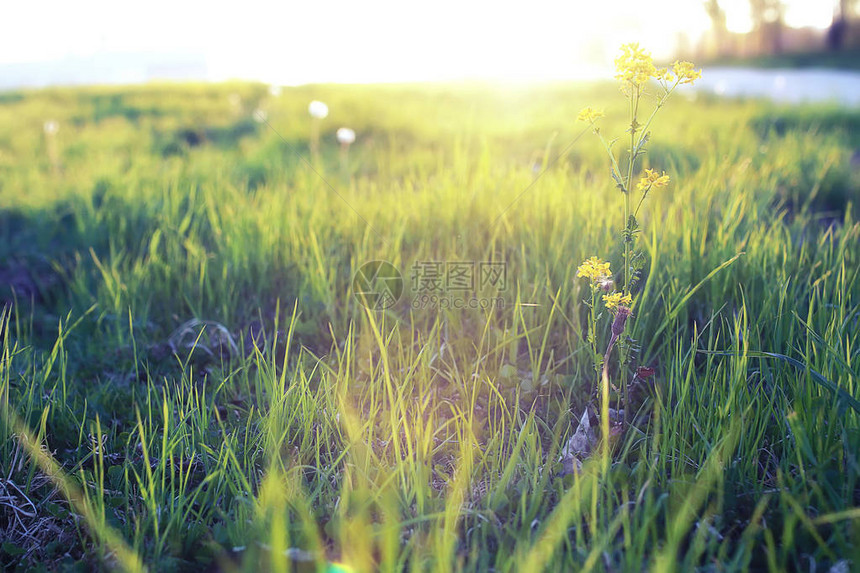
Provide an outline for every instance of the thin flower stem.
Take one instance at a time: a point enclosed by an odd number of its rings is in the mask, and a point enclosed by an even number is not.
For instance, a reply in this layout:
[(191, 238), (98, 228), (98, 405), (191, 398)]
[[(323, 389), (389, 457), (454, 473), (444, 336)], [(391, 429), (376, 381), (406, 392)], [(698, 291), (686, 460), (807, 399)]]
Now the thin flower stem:
[(613, 334), (613, 339), (611, 339), (604, 360), (601, 378), (600, 415), (601, 430), (603, 450), (602, 455), (602, 469), (605, 475), (609, 472), (610, 466), (610, 453), (609, 439), (610, 435), (609, 422), (609, 404), (610, 400), (609, 391), (610, 383), (608, 373), (608, 367), (609, 355), (611, 351), (615, 336)]
[(649, 127), (657, 113), (662, 107), (679, 84), (679, 81), (676, 80), (675, 84), (671, 88), (667, 89), (665, 94), (660, 98), (641, 131), (640, 139), (637, 142), (637, 148), (641, 143), (642, 139), (645, 135)]
[(623, 292), (625, 295), (630, 294), (630, 241), (626, 232), (630, 215), (630, 192), (632, 189), (632, 180), (635, 162), (635, 153), (637, 126), (636, 121), (638, 112), (639, 94), (640, 87), (638, 85), (631, 91), (630, 112), (630, 129), (631, 135), (627, 178), (625, 182), (626, 190), (624, 201), (623, 239), (624, 243), (624, 283)]
[[(636, 136), (639, 127), (637, 123), (640, 94), (640, 86), (636, 85), (634, 90), (631, 90), (630, 121), (630, 130), (631, 134), (629, 154), (628, 172), (626, 180), (627, 191), (624, 197), (624, 216), (622, 236), (624, 243), (624, 284), (623, 291), (624, 295), (631, 295), (631, 250), (633, 237), (629, 230), (629, 223), (631, 212), (631, 202), (632, 180), (635, 168), (636, 152), (638, 144)], [(619, 345), (619, 359), (621, 383), (623, 396), (623, 405), (625, 413), (629, 410), (628, 401), (629, 397), (626, 376), (626, 369), (629, 358), (623, 336)], [(607, 371), (604, 367), (604, 386), (608, 383)], [(608, 403), (608, 389), (604, 389), (606, 399)], [(608, 424), (608, 420), (604, 420), (604, 424)]]
[(638, 218), (638, 214), (641, 207), (646, 197), (651, 188), (651, 187), (650, 183), (649, 186), (644, 190), (641, 198), (640, 199), (634, 212), (634, 218)]
[(599, 375), (602, 365), (599, 359), (598, 340), (597, 327), (598, 319), (597, 312), (598, 314), (599, 293), (592, 285), (592, 302), (590, 312), (590, 329), (589, 336), (592, 348), (595, 372)]
[[(617, 177), (618, 181), (623, 181), (621, 178), (621, 169), (617, 161), (615, 156), (610, 147), (605, 140), (599, 130), (600, 129), (595, 128), (595, 132), (605, 149), (611, 160), (612, 164), (612, 170), (613, 174)], [(622, 192), (627, 192), (626, 188), (622, 187)]]

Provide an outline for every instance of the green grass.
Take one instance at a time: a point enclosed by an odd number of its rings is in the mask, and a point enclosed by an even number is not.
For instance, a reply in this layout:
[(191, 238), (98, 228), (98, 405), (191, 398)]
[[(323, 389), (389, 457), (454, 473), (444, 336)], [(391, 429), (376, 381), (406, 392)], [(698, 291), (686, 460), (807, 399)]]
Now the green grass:
[[(640, 353), (633, 360), (657, 371), (626, 406), (635, 414), (607, 457), (600, 447), (579, 472), (562, 476), (560, 453), (595, 394), (594, 368), (585, 338), (587, 288), (574, 274), (583, 258), (600, 254), (619, 266), (620, 195), (613, 189), (600, 145), (573, 120), (583, 105), (606, 105), (605, 133), (621, 133), (626, 110), (615, 85), (503, 88), (487, 85), (302, 87), (271, 98), (263, 85), (235, 85), (43, 90), (2, 95), (0, 109), (0, 564), (16, 569), (282, 570), (322, 570), (330, 561), (355, 570), (637, 571), (826, 569), (843, 560), (860, 567), (860, 388), (860, 225), (855, 221), (860, 175), (856, 164), (856, 113), (835, 109), (773, 107), (762, 103), (675, 99), (661, 118), (645, 164), (672, 173), (673, 185), (652, 195), (641, 218), (647, 258), (631, 329)], [(490, 309), (412, 309), (410, 270), (419, 261), (503, 261), (508, 275), (503, 305)], [(385, 312), (367, 311), (352, 297), (351, 278), (364, 261), (388, 260), (403, 272), (407, 290), (399, 303)], [(303, 162), (310, 128), (306, 108), (312, 98), (330, 104), (316, 173)], [(359, 138), (342, 166), (333, 132), (343, 124), (355, 129)], [(272, 129), (251, 119), (256, 108), (266, 109)], [(42, 130), (49, 118), (61, 124), (53, 141)]]

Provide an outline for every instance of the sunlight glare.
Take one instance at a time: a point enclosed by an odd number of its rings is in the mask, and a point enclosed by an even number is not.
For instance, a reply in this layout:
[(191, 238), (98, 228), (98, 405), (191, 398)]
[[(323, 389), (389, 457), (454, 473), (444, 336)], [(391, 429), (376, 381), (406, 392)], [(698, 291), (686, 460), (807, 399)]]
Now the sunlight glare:
[[(196, 1), (181, 3), (156, 0), (145, 5), (124, 5), (101, 0), (88, 0), (74, 5), (54, 0), (40, 5), (19, 2), (6, 7), (0, 25), (0, 64), (59, 61), (84, 68), (100, 57), (129, 58), (155, 54), (197, 61), (207, 80), (254, 79), (280, 85), (326, 82), (356, 83), (472, 79), (489, 79), (510, 81), (595, 78), (607, 74), (619, 45), (636, 40), (658, 60), (671, 58), (679, 46), (694, 47), (711, 23), (700, 2), (673, 0), (595, 2), (542, 0), (516, 6), (488, 0), (441, 0), (431, 3), (405, 3), (392, 0), (370, 0), (365, 3), (334, 0), (272, 4), (258, 0), (244, 2), (241, 9)], [(829, 4), (796, 0), (787, 2), (786, 20), (793, 25), (827, 26), (832, 13)], [(721, 0), (731, 32), (745, 32), (752, 27), (748, 0)]]

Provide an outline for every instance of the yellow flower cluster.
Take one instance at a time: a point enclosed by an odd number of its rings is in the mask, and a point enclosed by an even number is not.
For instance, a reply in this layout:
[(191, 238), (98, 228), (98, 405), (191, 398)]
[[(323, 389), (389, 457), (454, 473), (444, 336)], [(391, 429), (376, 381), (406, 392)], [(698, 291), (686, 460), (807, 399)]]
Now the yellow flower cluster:
[(702, 76), (701, 69), (696, 70), (693, 63), (686, 61), (675, 61), (671, 68), (656, 68), (650, 54), (639, 47), (638, 43), (631, 43), (621, 46), (622, 53), (614, 60), (617, 72), (615, 77), (623, 82), (638, 86), (646, 83), (649, 79), (653, 78), (666, 84), (677, 82), (677, 84), (691, 84)]
[(606, 279), (611, 276), (610, 263), (603, 261), (597, 257), (591, 257), (580, 265), (577, 270), (577, 278), (587, 278), (593, 285), (604, 279)]
[(632, 296), (628, 294), (626, 296), (620, 292), (615, 292), (604, 296), (603, 295), (603, 300), (607, 309), (614, 312), (619, 306), (629, 306), (632, 302)]
[(674, 82), (674, 77), (670, 69), (668, 68), (661, 68), (656, 71), (654, 78), (664, 83), (665, 84)]
[(603, 111), (596, 110), (590, 107), (585, 107), (579, 112), (578, 117), (578, 121), (581, 121), (591, 123), (604, 116)]
[(667, 186), (670, 180), (669, 176), (663, 171), (661, 176), (657, 171), (650, 169), (645, 169), (645, 176), (642, 176), (637, 186), (637, 190), (646, 191), (653, 187), (658, 188)]
[(675, 76), (677, 76), (679, 84), (691, 84), (697, 79), (701, 78), (702, 73), (701, 69), (696, 70), (693, 63), (685, 61), (676, 61), (673, 65), (673, 69)]
[(621, 46), (622, 53), (615, 60), (615, 64), (617, 72), (616, 79), (638, 86), (644, 84), (651, 78), (657, 76), (657, 70), (649, 53), (641, 49), (637, 43), (632, 43)]

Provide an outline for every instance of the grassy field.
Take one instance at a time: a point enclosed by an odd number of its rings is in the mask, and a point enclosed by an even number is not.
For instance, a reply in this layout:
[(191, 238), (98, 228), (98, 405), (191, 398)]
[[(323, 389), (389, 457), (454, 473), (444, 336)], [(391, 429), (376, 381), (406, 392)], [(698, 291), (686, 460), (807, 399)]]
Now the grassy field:
[[(597, 417), (596, 376), (587, 339), (587, 285), (575, 277), (579, 263), (595, 254), (620, 267), (621, 199), (598, 141), (575, 117), (584, 105), (606, 106), (605, 133), (623, 133), (625, 105), (616, 85), (505, 87), (478, 84), (291, 88), (276, 96), (258, 84), (63, 89), (0, 93), (0, 564), (11, 570), (115, 568), (160, 571), (453, 571), (638, 571), (849, 570), (860, 566), (860, 230), (856, 220), (860, 181), (860, 112), (829, 108), (793, 108), (677, 96), (662, 116), (643, 164), (672, 173), (671, 186), (653, 192), (640, 218), (645, 259), (630, 326), (633, 367), (650, 366), (655, 374), (639, 381), (625, 407), (628, 419), (574, 471), (565, 449), (586, 411)], [(505, 280), (476, 293), (478, 308), (420, 304), (420, 271), (430, 262), (504, 264)], [(386, 311), (367, 310), (353, 295), (352, 277), (365, 262), (387, 260), (403, 274), (404, 295)], [(332, 114), (321, 122), (320, 156), (310, 158), (308, 102), (325, 100)], [(334, 138), (340, 126), (353, 127), (359, 136), (346, 156)], [(597, 338), (605, 346), (609, 323)]]

